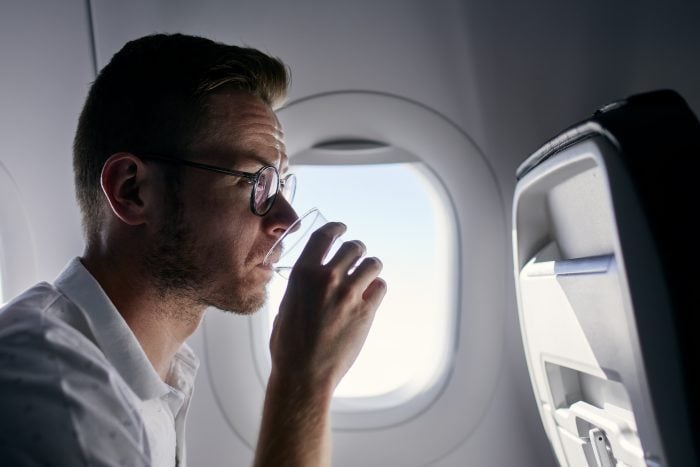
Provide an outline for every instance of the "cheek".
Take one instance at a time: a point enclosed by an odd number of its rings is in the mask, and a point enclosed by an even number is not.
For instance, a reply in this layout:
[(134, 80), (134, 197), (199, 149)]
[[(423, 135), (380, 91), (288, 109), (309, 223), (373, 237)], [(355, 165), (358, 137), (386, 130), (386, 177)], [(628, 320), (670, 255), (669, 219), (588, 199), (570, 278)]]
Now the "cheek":
[(244, 223), (240, 217), (238, 222), (221, 217), (216, 226), (212, 226), (210, 240), (215, 253), (222, 257), (226, 257), (233, 267), (242, 268), (246, 268), (253, 263), (258, 264), (266, 252), (262, 252), (263, 246), (257, 246), (256, 241), (258, 234), (255, 223)]
[(187, 211), (186, 221), (192, 229), (197, 240), (196, 244), (208, 261), (212, 261), (216, 264), (225, 263), (226, 267), (236, 269), (246, 265), (260, 255), (259, 262), (266, 252), (257, 251), (264, 247), (255, 248), (256, 240), (259, 235), (261, 219), (250, 212), (248, 199), (231, 199), (231, 186), (224, 190), (209, 190), (206, 194), (202, 193), (197, 199), (206, 199), (206, 202), (197, 202), (189, 204)]

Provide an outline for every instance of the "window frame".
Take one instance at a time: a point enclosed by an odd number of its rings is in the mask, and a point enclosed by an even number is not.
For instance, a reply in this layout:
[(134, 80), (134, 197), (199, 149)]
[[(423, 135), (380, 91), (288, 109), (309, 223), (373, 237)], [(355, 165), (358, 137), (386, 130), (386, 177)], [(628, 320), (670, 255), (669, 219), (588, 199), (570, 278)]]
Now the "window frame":
[[(438, 174), (421, 158), (405, 150), (383, 145), (373, 164), (365, 157), (356, 157), (360, 151), (347, 151), (343, 154), (321, 154), (326, 149), (313, 149), (313, 157), (303, 158), (301, 165), (295, 162), (296, 156), (290, 157), (290, 166), (378, 165), (408, 162), (412, 163), (412, 167), (432, 191), (425, 194), (437, 198), (435, 205), (443, 208), (443, 213), (435, 213), (443, 218), (447, 249), (452, 252), (447, 259), (446, 309), (445, 338), (449, 340), (444, 349), (445, 354), (422, 381), (413, 379), (387, 393), (365, 397), (333, 397), (331, 407), (334, 429), (351, 430), (386, 427), (399, 424), (418, 415), (428, 407), (442, 391), (452, 372), (458, 339), (459, 301), (458, 278), (459, 274), (457, 261), (453, 259), (459, 256), (460, 244), (456, 220), (457, 216), (454, 204)], [(268, 339), (272, 318), (271, 310), (266, 307), (251, 317), (250, 329), (256, 372), (260, 384), (264, 388), (271, 370)], [(331, 164), (319, 164), (324, 160), (332, 160)], [(304, 158), (310, 162), (304, 163)]]

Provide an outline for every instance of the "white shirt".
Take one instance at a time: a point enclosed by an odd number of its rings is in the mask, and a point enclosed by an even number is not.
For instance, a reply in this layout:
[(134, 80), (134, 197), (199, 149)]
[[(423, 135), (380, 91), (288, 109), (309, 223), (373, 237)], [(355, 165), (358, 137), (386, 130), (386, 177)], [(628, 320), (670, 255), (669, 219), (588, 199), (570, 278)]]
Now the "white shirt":
[(0, 465), (100, 466), (185, 466), (185, 420), (199, 361), (189, 347), (184, 343), (174, 358), (165, 382), (159, 377), (136, 338), (98, 283), (76, 257), (67, 266), (53, 284), (40, 283), (20, 295), (0, 310)]

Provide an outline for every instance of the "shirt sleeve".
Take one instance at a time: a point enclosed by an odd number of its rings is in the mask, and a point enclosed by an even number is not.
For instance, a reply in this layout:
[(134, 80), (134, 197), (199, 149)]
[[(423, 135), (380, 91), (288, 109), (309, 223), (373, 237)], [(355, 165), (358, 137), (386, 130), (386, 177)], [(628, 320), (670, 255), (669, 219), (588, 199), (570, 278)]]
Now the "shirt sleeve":
[(96, 346), (81, 334), (58, 319), (26, 310), (20, 315), (9, 310), (0, 316), (0, 430), (0, 456), (4, 465), (27, 466), (150, 466), (150, 454), (143, 422), (130, 399), (126, 385)]

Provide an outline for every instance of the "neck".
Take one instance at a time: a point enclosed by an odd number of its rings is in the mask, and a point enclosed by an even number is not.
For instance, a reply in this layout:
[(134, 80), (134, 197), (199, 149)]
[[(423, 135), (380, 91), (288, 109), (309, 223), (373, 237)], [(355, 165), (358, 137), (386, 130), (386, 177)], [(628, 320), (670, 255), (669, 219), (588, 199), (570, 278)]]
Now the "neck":
[(163, 294), (153, 286), (153, 281), (146, 277), (138, 264), (134, 264), (130, 259), (137, 255), (96, 253), (88, 248), (81, 259), (84, 266), (94, 276), (134, 334), (142, 347), (147, 357), (160, 377), (165, 381), (173, 357), (184, 342), (198, 327), (202, 319), (205, 307), (187, 298), (170, 293)]

